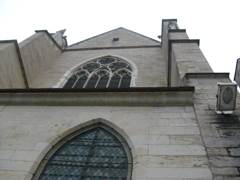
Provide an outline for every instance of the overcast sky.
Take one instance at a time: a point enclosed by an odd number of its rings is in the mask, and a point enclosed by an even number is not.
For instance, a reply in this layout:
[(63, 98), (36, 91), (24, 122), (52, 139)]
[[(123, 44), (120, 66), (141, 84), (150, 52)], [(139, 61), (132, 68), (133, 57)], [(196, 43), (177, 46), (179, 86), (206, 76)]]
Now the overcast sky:
[(69, 45), (88, 38), (119, 27), (123, 27), (155, 39), (161, 34), (161, 25), (162, 19), (168, 19), (177, 18), (180, 29), (186, 29), (188, 35), (190, 39), (200, 39), (200, 47), (211, 66), (215, 72), (231, 72), (230, 77), (233, 79), (237, 57), (240, 58), (240, 0), (107, 0), (51, 0), (0, 0), (0, 40), (17, 39), (19, 43), (36, 32), (33, 30), (41, 30), (45, 29), (52, 33), (62, 29), (67, 29), (66, 33)]

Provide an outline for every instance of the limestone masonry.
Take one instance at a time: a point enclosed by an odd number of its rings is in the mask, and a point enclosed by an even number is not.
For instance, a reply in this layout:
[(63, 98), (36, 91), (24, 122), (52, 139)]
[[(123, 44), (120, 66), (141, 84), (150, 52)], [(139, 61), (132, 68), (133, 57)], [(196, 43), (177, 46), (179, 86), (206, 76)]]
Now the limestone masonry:
[[(68, 46), (64, 29), (52, 34), (45, 30), (40, 30), (19, 44), (13, 40), (0, 41), (0, 180), (20, 180), (43, 179), (56, 179), (86, 179), (169, 180), (240, 180), (240, 97), (237, 93), (236, 107), (233, 114), (227, 115), (214, 113), (217, 100), (218, 83), (230, 83), (229, 73), (222, 73), (214, 72), (199, 47), (199, 40), (189, 39), (185, 29), (180, 29), (176, 19), (164, 19), (162, 23), (161, 42), (124, 28), (119, 28)], [(95, 127), (100, 127), (107, 131), (119, 141), (126, 155), (127, 162), (124, 166), (113, 164), (104, 166), (90, 165), (90, 161), (78, 167), (84, 169), (77, 175), (73, 175), (73, 170), (57, 172), (54, 168), (77, 168), (76, 163), (53, 167), (54, 173), (48, 175), (46, 167), (51, 165), (50, 160), (57, 151), (73, 138), (86, 132), (91, 132)], [(94, 81), (93, 70), (94, 65), (89, 66), (89, 73), (85, 78), (83, 88), (71, 88), (66, 88), (66, 83), (72, 80), (81, 82), (80, 72), (86, 72), (84, 69), (87, 63), (106, 58), (113, 59), (126, 63), (130, 67), (118, 72), (127, 72), (130, 79), (124, 79), (125, 75), (106, 74), (112, 79), (120, 77), (117, 82), (129, 82), (129, 88), (123, 84), (113, 88), (106, 82), (108, 88), (85, 88), (86, 84)], [(83, 69), (76, 75), (79, 79), (74, 79), (74, 74), (79, 68)], [(87, 164), (91, 170), (91, 174), (87, 176)], [(104, 69), (100, 72), (109, 73), (103, 62)], [(110, 175), (110, 168), (115, 168)], [(82, 152), (74, 156), (82, 156)], [(106, 158), (103, 154), (101, 158)]]

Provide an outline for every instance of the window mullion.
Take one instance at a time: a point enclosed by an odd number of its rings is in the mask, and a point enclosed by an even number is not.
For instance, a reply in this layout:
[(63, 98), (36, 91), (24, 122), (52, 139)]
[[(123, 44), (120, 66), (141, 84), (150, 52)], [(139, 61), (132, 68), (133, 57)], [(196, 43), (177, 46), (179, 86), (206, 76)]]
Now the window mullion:
[(92, 72), (91, 74), (88, 74), (88, 78), (85, 83), (83, 87), (84, 89), (86, 87), (89, 81), (92, 76)]
[(96, 83), (95, 88), (96, 88), (101, 78), (101, 76), (98, 76), (98, 81)]
[[(79, 79), (78, 75), (77, 78), (77, 79), (73, 85), (72, 88), (74, 88)], [(75, 74), (75, 76), (76, 76), (76, 75)]]
[(112, 78), (113, 77), (113, 73), (109, 72), (109, 78), (106, 88), (108, 88)]
[(81, 177), (79, 178), (83, 180), (85, 176), (86, 170), (89, 166), (88, 166), (90, 159), (93, 154), (93, 150), (95, 146), (95, 142), (96, 138), (97, 137), (99, 132), (99, 127), (96, 132), (92, 141), (91, 147), (87, 156), (86, 164), (81, 175)]
[(118, 85), (118, 89), (120, 87), (122, 79), (122, 76), (120, 76), (119, 84)]

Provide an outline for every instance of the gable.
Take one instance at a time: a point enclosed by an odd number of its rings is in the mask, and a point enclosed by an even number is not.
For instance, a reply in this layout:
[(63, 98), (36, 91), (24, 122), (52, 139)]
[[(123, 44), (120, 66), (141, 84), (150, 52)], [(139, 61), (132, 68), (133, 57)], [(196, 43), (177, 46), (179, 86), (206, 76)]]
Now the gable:
[(133, 46), (145, 46), (158, 45), (162, 44), (158, 41), (147, 37), (142, 35), (126, 29), (121, 27), (116, 29), (99, 35), (85, 40), (74, 44), (66, 48), (67, 49), (89, 48), (94, 47), (114, 47)]

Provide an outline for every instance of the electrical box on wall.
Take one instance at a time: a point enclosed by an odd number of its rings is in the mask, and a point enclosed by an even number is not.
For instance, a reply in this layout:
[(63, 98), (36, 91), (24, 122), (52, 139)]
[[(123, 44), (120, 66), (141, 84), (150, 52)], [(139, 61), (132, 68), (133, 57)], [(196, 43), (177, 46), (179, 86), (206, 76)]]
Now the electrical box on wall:
[(235, 109), (236, 101), (237, 85), (234, 83), (218, 83), (217, 101), (216, 108), (216, 113), (219, 114), (232, 114)]

